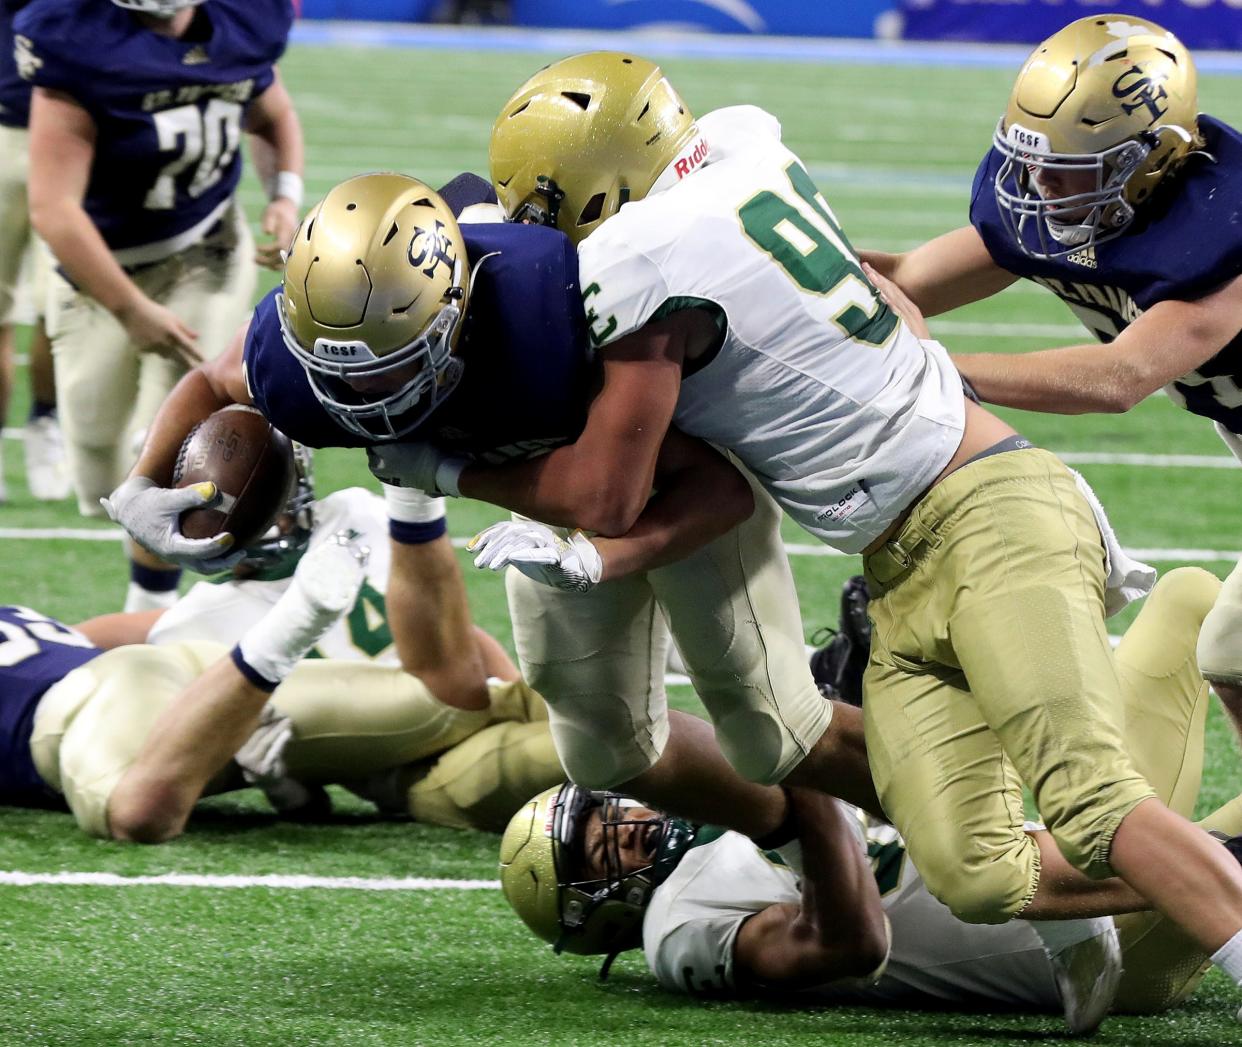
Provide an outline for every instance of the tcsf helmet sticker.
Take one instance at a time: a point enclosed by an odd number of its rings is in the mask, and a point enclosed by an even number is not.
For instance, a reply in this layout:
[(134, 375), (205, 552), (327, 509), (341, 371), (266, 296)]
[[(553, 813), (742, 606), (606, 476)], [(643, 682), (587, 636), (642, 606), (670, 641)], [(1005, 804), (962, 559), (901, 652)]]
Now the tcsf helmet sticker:
[(1112, 90), (1114, 97), (1123, 100), (1121, 106), (1127, 116), (1146, 106), (1150, 114), (1149, 126), (1154, 123), (1168, 111), (1168, 96), (1164, 86), (1168, 78), (1162, 74), (1148, 75), (1140, 66), (1134, 66), (1125, 70), (1113, 83)]
[(444, 232), (445, 226), (441, 221), (436, 220), (434, 229), (428, 230), (416, 226), (407, 251), (408, 262), (415, 268), (420, 268), (427, 262), (426, 268), (422, 268), (423, 274), (429, 278), (434, 277), (439, 264), (444, 264), (448, 267), (450, 280), (456, 263), (453, 244)]

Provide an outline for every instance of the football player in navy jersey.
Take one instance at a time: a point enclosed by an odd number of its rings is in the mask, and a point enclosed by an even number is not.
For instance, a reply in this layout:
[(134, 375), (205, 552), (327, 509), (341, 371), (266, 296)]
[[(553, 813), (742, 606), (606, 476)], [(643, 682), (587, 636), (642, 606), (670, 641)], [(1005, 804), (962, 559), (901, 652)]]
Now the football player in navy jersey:
[[(574, 438), (590, 399), (593, 379), (573, 245), (556, 230), (501, 223), (457, 225), (454, 212), (495, 200), (486, 182), (468, 175), (445, 186), (443, 199), (417, 180), (381, 173), (352, 179), (337, 187), (307, 215), (290, 251), (284, 286), (260, 303), (249, 326), (226, 355), (195, 370), (178, 386), (155, 420), (134, 472), (107, 501), (111, 516), (149, 549), (194, 566), (227, 562), (228, 537), (193, 542), (178, 534), (177, 514), (202, 495), (165, 489), (176, 450), (190, 425), (228, 402), (253, 403), (293, 437), (312, 446), (389, 446), (422, 436), (487, 461), (521, 458)], [(781, 790), (744, 780), (723, 757), (708, 724), (665, 708), (662, 682), (668, 637), (659, 607), (672, 607), (677, 638), (697, 645), (700, 685), (761, 706), (774, 688), (772, 643), (782, 647), (782, 672), (799, 672), (827, 738), (820, 749), (837, 753), (842, 789), (875, 805), (856, 710), (826, 708), (806, 667), (792, 579), (777, 540), (775, 563), (766, 559), (770, 543), (751, 538), (752, 489), (726, 460), (703, 444), (673, 434), (659, 458), (657, 488), (644, 534), (675, 558), (694, 545), (725, 534), (715, 555), (734, 567), (691, 557), (622, 588), (605, 586), (597, 599), (615, 599), (628, 617), (595, 657), (581, 659), (579, 684), (616, 729), (608, 747), (579, 740), (574, 774), (635, 776), (664, 750), (669, 756), (644, 780), (667, 806), (705, 810), (761, 838), (783, 828), (787, 807)], [(440, 501), (409, 488), (386, 486), (393, 554), (387, 609), (403, 663), (404, 618), (420, 606), (419, 544), (444, 531)], [(569, 606), (564, 613), (514, 621), (515, 628), (555, 646), (558, 630), (576, 631), (579, 621)], [(753, 622), (758, 605), (769, 620), (778, 613), (784, 628), (761, 634)], [(636, 702), (652, 727), (638, 731), (627, 721)], [(765, 508), (754, 526), (774, 533), (775, 509)], [(598, 555), (592, 584), (607, 581)], [(747, 569), (758, 575), (757, 581), (736, 580)], [(608, 565), (625, 574), (624, 559)], [(734, 601), (721, 613), (716, 599)]]
[[(57, 259), (48, 315), (64, 431), (80, 511), (98, 516), (99, 502), (125, 474), (131, 434), (144, 428), (187, 367), (219, 355), (251, 305), (255, 277), (250, 234), (234, 196), (240, 175), (242, 131), (258, 137), (273, 199), (262, 222), (276, 240), (263, 256), (272, 263), (295, 227), (301, 192), (302, 140), (296, 113), (274, 67), (286, 45), (292, 18), (290, 0), (116, 0), (33, 0), (14, 21), (19, 72), (34, 86), (30, 122), (30, 219)], [(160, 579), (149, 562), (136, 568), (132, 597), (175, 596), (175, 574)]]
[[(987, 353), (956, 355), (953, 361), (985, 402), (1060, 414), (1121, 413), (1163, 388), (1174, 402), (1211, 421), (1234, 455), (1242, 457), (1242, 178), (1242, 133), (1197, 109), (1196, 73), (1191, 55), (1173, 35), (1150, 21), (1124, 14), (1102, 14), (1074, 21), (1039, 45), (1021, 69), (990, 149), (975, 174), (969, 225), (900, 255), (863, 251), (863, 258), (930, 316), (994, 294), (1023, 276), (1055, 292), (1108, 349), (1089, 343), (1016, 355)], [(1233, 571), (1202, 631), (1199, 658), (1204, 671), (1242, 731), (1242, 570)]]
[[(30, 0), (1, 0), (0, 5), (0, 428), (5, 424), (13, 378), (14, 358), (14, 301), (23, 259), (28, 259), (29, 291), (35, 324), (28, 351), (32, 409), (23, 434), (27, 486), (32, 496), (38, 501), (60, 501), (70, 493), (57, 414), (51, 351), (43, 319), (49, 261), (46, 252), (31, 235), (27, 198), (28, 124), (31, 87), (18, 73), (13, 48), (12, 17)], [(3, 464), (0, 460), (0, 504), (6, 499)]]
[[(26, 607), (0, 607), (0, 805), (45, 806), (64, 800), (84, 832), (153, 843), (178, 835), (198, 797), (257, 784), (280, 811), (326, 799), (318, 785), (343, 781), (386, 811), (445, 826), (499, 830), (528, 794), (561, 778), (542, 704), (495, 642), (472, 627), (463, 592), (429, 583), (421, 592), (427, 613), (418, 636), (459, 668), (414, 676), (384, 657), (373, 660), (341, 643), (342, 623), (364, 599), (384, 601), (367, 583), (365, 538), (351, 529), (319, 534), (275, 593), (245, 592), (251, 606), (228, 622), (187, 622), (152, 645), (134, 643), (100, 651), (118, 639), (116, 616), (92, 619), (72, 630)], [(453, 708), (454, 688), (482, 691), (486, 703), (477, 712)], [(426, 549), (443, 571), (458, 571), (446, 539)], [(451, 618), (459, 631), (449, 650), (440, 645), (437, 617)], [(309, 649), (320, 647), (333, 653), (299, 662)], [(323, 525), (343, 519), (340, 501)], [(250, 550), (259, 561), (273, 550)]]

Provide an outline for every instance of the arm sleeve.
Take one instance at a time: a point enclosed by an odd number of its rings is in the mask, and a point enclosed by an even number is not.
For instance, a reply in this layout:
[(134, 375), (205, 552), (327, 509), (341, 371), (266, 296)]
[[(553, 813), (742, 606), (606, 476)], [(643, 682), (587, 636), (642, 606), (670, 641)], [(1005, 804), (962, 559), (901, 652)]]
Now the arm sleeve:
[(579, 245), (579, 272), (589, 337), (593, 348), (601, 348), (643, 327), (669, 298), (667, 283), (659, 267), (648, 256), (631, 249), (624, 241), (610, 238), (605, 227)]
[(730, 912), (688, 920), (661, 936), (648, 959), (653, 973), (664, 989), (698, 996), (718, 996), (735, 994), (733, 954), (738, 932), (750, 913)]

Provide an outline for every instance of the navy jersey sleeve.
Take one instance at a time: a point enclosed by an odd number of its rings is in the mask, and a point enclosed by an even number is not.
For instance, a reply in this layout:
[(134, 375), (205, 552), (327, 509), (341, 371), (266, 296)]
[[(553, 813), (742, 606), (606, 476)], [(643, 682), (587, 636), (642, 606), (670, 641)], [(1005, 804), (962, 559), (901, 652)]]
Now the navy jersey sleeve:
[(438, 190), (439, 194), (445, 201), (456, 218), (468, 207), (476, 204), (497, 203), (498, 199), (490, 182), (470, 172), (464, 172), (454, 178)]
[(18, 69), (13, 23), (14, 16), (28, 0), (0, 0), (0, 124), (12, 127), (25, 127), (28, 122), (31, 91), (31, 86), (21, 75)]
[(23, 607), (0, 607), (0, 803), (12, 805), (40, 804), (48, 792), (34, 765), (30, 752), (30, 743), (37, 706), (47, 690), (70, 672), (102, 653), (82, 635), (49, 618)]
[(526, 455), (575, 437), (581, 429), (588, 400), (589, 356), (575, 250), (563, 232), (536, 226), (499, 223), (461, 226), (475, 269), (467, 324), (460, 351), (466, 365), (460, 387), (429, 420), (435, 441), (494, 460)]
[(311, 447), (364, 447), (369, 442), (337, 425), (314, 395), (306, 372), (284, 343), (280, 327), (276, 303), (280, 287), (269, 292), (260, 302), (253, 313), (244, 344), (243, 357), (246, 383), (255, 405), (272, 424), (292, 439)]

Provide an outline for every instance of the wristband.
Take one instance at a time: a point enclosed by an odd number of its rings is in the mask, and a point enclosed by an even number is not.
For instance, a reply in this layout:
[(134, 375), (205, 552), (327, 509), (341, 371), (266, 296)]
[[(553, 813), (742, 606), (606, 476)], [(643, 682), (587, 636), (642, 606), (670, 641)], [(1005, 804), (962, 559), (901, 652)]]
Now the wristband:
[(230, 653), (232, 662), (249, 683), (268, 693), (273, 692), (279, 684), (280, 680), (272, 680), (250, 664), (242, 650), (240, 643), (233, 647)]
[(445, 515), (445, 503), (442, 497), (432, 496), (413, 488), (404, 488), (381, 482), (388, 515), (391, 521), (406, 523), (424, 523), (443, 519)]
[(298, 173), (290, 171), (280, 171), (272, 178), (267, 187), (269, 199), (273, 201), (279, 197), (287, 198), (293, 203), (296, 209), (301, 209), (304, 193), (304, 185), (302, 177)]
[(389, 519), (389, 534), (392, 540), (401, 544), (424, 544), (440, 537), (447, 533), (447, 521), (442, 515), (439, 519), (423, 522), (412, 522)]
[(446, 495), (460, 498), (459, 482), (461, 474), (466, 466), (470, 463), (470, 459), (462, 457), (444, 458), (437, 466), (434, 479), (436, 489)]

